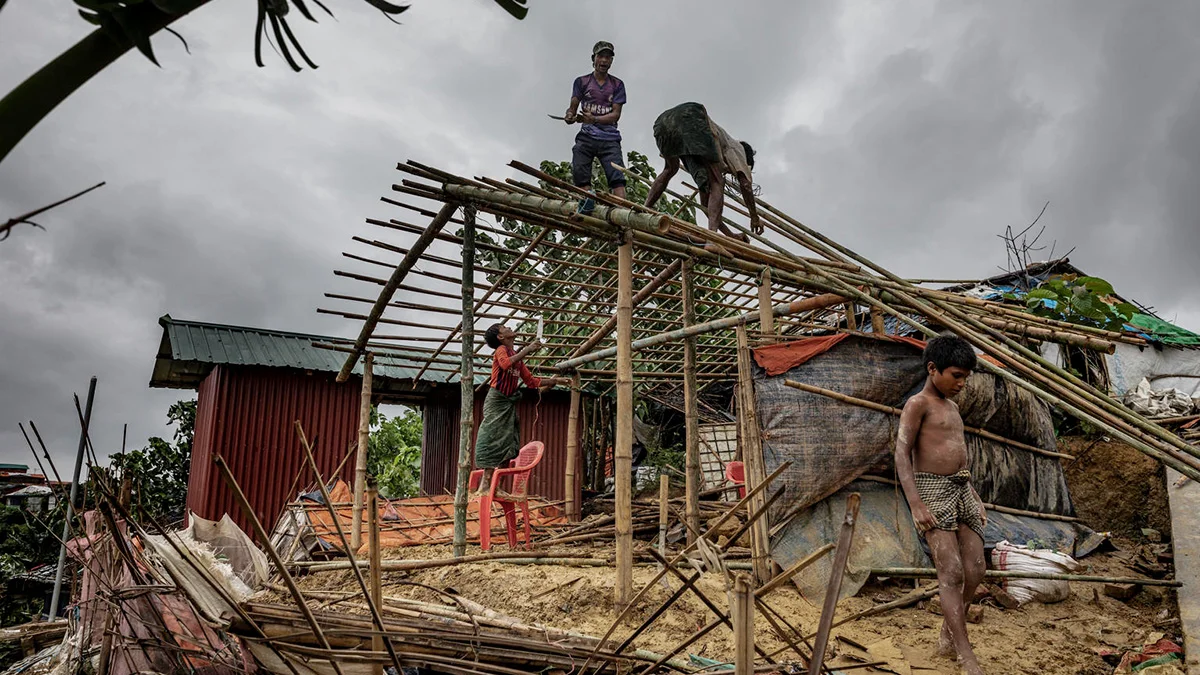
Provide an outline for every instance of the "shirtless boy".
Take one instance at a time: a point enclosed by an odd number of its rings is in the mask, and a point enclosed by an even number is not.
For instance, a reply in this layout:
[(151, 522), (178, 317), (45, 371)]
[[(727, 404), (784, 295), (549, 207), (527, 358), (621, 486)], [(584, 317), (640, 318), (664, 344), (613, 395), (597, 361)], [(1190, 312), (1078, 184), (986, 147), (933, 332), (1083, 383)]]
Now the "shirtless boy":
[(986, 512), (978, 495), (970, 484), (963, 425), (957, 405), (951, 399), (961, 392), (977, 361), (969, 343), (957, 336), (944, 334), (929, 340), (922, 356), (928, 376), (924, 388), (906, 402), (901, 416), (895, 455), (896, 469), (917, 529), (927, 540), (935, 564), (944, 619), (939, 640), (939, 653), (948, 656), (957, 652), (959, 661), (970, 675), (983, 675), (968, 638), (965, 619), (966, 611), (985, 572), (983, 532), (986, 521)]

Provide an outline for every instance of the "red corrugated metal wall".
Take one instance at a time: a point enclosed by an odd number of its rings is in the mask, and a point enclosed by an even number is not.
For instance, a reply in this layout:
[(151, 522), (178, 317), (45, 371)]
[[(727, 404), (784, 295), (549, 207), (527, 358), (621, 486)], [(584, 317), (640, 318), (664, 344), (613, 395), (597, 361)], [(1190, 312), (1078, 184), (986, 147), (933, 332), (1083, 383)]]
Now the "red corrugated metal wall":
[[(537, 392), (527, 390), (518, 406), (521, 444), (540, 439), (546, 446), (545, 456), (531, 476), (530, 492), (552, 500), (565, 500), (565, 475), (570, 392), (560, 389), (543, 392), (539, 400)], [(460, 393), (457, 386), (436, 388), (423, 408), (423, 424), (421, 488), (423, 494), (431, 495), (450, 494), (454, 493), (459, 440)], [(475, 395), (473, 442), (481, 421), (483, 399), (486, 394), (486, 388)], [(582, 456), (576, 462), (578, 476), (582, 474)], [(578, 433), (582, 438), (582, 422)]]
[[(204, 518), (219, 519), (225, 512), (248, 533), (252, 529), (212, 460), (217, 455), (222, 455), (266, 530), (271, 530), (284, 504), (295, 495), (286, 494), (305, 462), (293, 422), (299, 420), (310, 443), (314, 443), (315, 459), (324, 477), (328, 478), (356, 442), (361, 384), (357, 377), (338, 385), (333, 374), (321, 373), (307, 374), (289, 369), (216, 366), (200, 386), (189, 483), (188, 508)], [(341, 474), (345, 480), (353, 476), (353, 461), (346, 462)], [(299, 483), (302, 488), (315, 480), (307, 468)]]

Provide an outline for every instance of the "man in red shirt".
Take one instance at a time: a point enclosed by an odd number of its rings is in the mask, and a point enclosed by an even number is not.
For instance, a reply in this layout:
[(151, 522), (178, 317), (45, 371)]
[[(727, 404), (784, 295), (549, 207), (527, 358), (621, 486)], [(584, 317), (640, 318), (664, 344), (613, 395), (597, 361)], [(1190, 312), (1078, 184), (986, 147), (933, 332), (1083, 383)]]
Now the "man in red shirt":
[(518, 352), (514, 348), (516, 333), (503, 324), (494, 324), (485, 332), (485, 343), (494, 349), (489, 391), (485, 398), (482, 418), (475, 446), (475, 466), (486, 471), (478, 487), (479, 492), (486, 492), (489, 488), (494, 469), (503, 466), (517, 455), (519, 448), (519, 430), (516, 405), (522, 397), (519, 388), (522, 382), (531, 389), (547, 389), (559, 384), (569, 384), (570, 379), (561, 377), (539, 378), (533, 375), (524, 362), (525, 357), (543, 345), (536, 341), (526, 345)]

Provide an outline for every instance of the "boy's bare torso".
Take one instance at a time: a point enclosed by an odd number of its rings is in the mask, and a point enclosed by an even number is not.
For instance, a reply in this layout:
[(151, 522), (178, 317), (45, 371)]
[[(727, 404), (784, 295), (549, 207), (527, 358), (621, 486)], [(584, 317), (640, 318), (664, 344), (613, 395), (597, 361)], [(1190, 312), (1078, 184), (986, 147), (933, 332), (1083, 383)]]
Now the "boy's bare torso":
[(957, 405), (951, 400), (922, 391), (915, 396), (924, 410), (913, 444), (913, 469), (918, 472), (942, 475), (951, 475), (968, 466), (963, 423)]

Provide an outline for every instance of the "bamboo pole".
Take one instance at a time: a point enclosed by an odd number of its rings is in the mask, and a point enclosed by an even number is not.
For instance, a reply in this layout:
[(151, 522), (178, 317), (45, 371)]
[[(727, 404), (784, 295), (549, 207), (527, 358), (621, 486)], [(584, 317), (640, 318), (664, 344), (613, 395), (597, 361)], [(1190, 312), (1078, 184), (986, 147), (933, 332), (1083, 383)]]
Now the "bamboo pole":
[(667, 536), (669, 520), (669, 486), (670, 480), (668, 474), (660, 472), (659, 481), (659, 553), (665, 557), (667, 548)]
[(361, 544), (363, 498), (367, 476), (367, 466), (370, 432), (371, 401), (373, 388), (373, 353), (369, 351), (364, 353), (359, 415), (358, 442), (356, 456), (351, 532), (351, 544), (356, 550)]
[[(333, 649), (317, 621), (295, 581), (270, 541), (269, 537), (222, 456), (218, 454), (213, 460), (243, 513), (249, 522), (256, 537), (281, 576), (297, 607), (301, 612), (320, 645), (326, 649)], [(338, 664), (334, 659), (329, 659), (330, 665), (338, 675), (345, 675)]]
[[(817, 386), (785, 379), (784, 384), (793, 388), (823, 396), (846, 403), (896, 416), (901, 415), (903, 411), (898, 408), (847, 395)], [(992, 432), (980, 428), (964, 425), (964, 431), (992, 441), (1044, 456), (1060, 459), (1075, 460), (1074, 456), (1064, 453), (1046, 450), (1042, 448), (1006, 438)]]
[[(1182, 582), (1170, 579), (1157, 579), (1133, 577), (1114, 577), (1095, 575), (1083, 575), (1052, 573), (1029, 572), (1006, 570), (987, 570), (984, 574), (985, 578), (1000, 579), (1024, 579), (1055, 580), (1094, 583), (1136, 584), (1145, 586), (1182, 587)], [(932, 568), (874, 568), (870, 571), (873, 576), (904, 578), (937, 578), (936, 570)]]
[[(379, 605), (374, 602), (368, 585), (356, 563), (356, 550), (351, 547), (343, 530), (340, 518), (334, 506), (324, 479), (319, 470), (312, 451), (299, 420), (295, 420), (294, 424), (309, 467), (313, 473), (339, 539), (351, 564), (351, 569), (369, 609), (376, 628), (380, 631), (387, 633)], [(397, 672), (402, 672), (401, 662), (390, 639), (384, 639), (384, 646), (394, 665)]]
[[(687, 542), (692, 545), (700, 529), (699, 496), (702, 482), (699, 442), (699, 421), (697, 375), (696, 368), (697, 351), (696, 336), (689, 336), (684, 339), (684, 359), (683, 366), (684, 382), (685, 444), (685, 515), (687, 523)], [(689, 258), (684, 260), (682, 267), (681, 288), (683, 311), (683, 324), (686, 329), (695, 323), (695, 304), (693, 272), (694, 262)]]
[(580, 496), (578, 470), (580, 455), (580, 445), (581, 385), (580, 376), (576, 374), (572, 377), (570, 393), (566, 446), (565, 479), (566, 502), (565, 507), (569, 521), (578, 521), (580, 513), (579, 494)]
[(846, 508), (828, 584), (813, 648), (813, 655), (808, 670), (809, 674), (820, 673), (824, 666), (824, 660), (829, 632), (831, 628), (842, 581), (851, 546), (861, 498), (858, 493), (852, 493), (847, 497)]
[[(636, 307), (646, 300), (652, 293), (673, 279), (674, 275), (678, 272), (682, 263), (682, 259), (677, 259), (642, 287), (632, 299), (632, 305)], [(571, 354), (572, 359), (587, 353), (614, 330), (617, 320), (615, 315), (597, 329), (578, 347)]]
[[(460, 374), (460, 394), (459, 449), (457, 463), (454, 503), (453, 553), (456, 558), (462, 558), (466, 552), (466, 526), (469, 497), (468, 492), (474, 429), (474, 330), (476, 305), (474, 299), (475, 230), (476, 209), (469, 205), (464, 212), (464, 222), (462, 256), (462, 292), (461, 317), (458, 329), (462, 335)], [(448, 337), (438, 348), (443, 349), (450, 338)], [(428, 368), (432, 362), (432, 357), (423, 368)], [(485, 519), (481, 518), (480, 523), (482, 528)]]
[(617, 422), (614, 470), (615, 479), (616, 551), (618, 570), (614, 593), (614, 601), (617, 607), (626, 607), (632, 594), (632, 527), (631, 523), (633, 418), (632, 321), (632, 276), (633, 242), (631, 237), (619, 246), (618, 275), (617, 336)]
[(735, 644), (734, 671), (735, 675), (751, 675), (754, 671), (754, 630), (753, 626), (754, 610), (752, 599), (751, 585), (745, 574), (738, 574), (734, 576), (732, 610), (734, 625), (734, 640)]
[[(380, 564), (382, 556), (380, 532), (378, 520), (378, 492), (375, 480), (370, 479), (367, 486), (368, 519), (370, 575), (370, 591), (371, 599), (375, 607), (383, 608), (383, 601)], [(378, 634), (372, 636), (372, 651), (377, 652), (383, 651), (383, 636)], [(373, 675), (383, 675), (383, 667), (381, 663), (373, 666)]]
[(872, 328), (872, 332), (880, 336), (887, 334), (883, 315), (876, 307), (872, 306), (870, 309), (870, 315)]
[[(751, 364), (751, 358), (745, 326), (737, 326), (738, 350), (738, 405), (739, 435), (741, 442), (747, 489), (763, 483), (766, 474), (762, 455), (761, 432), (758, 422)], [(767, 584), (773, 574), (769, 557), (769, 523), (767, 517), (759, 520), (751, 530), (752, 560), (756, 585)], [(763, 501), (761, 496), (749, 502), (747, 508), (754, 511), (762, 507)]]
[(380, 319), (387, 305), (391, 301), (396, 289), (453, 214), (457, 207), (454, 203), (445, 203), (429, 226), (413, 245), (395, 269), (367, 317), (353, 346), (354, 352), (348, 356), (337, 376), (336, 381), (341, 383), (346, 381)]
[(778, 588), (815, 562), (827, 553), (835, 548), (835, 544), (827, 543), (814, 551), (791, 567), (777, 575), (768, 583), (758, 588), (755, 592), (756, 598), (764, 598), (770, 593)]
[(776, 331), (774, 323), (774, 315), (772, 311), (772, 285), (770, 268), (766, 267), (759, 277), (758, 294), (760, 321), (760, 329), (764, 336), (764, 340), (771, 342)]
[[(659, 334), (632, 342), (631, 347), (633, 351), (640, 351), (649, 347), (676, 341), (685, 338), (734, 327), (740, 324), (757, 322), (761, 316), (758, 310), (735, 316), (726, 317)], [(773, 316), (784, 316), (819, 309), (823, 309), (846, 302), (844, 296), (833, 294), (824, 294), (777, 305), (771, 308)], [(591, 352), (591, 353), (562, 361), (552, 366), (558, 370), (570, 370), (595, 361), (611, 359), (616, 353), (616, 347)]]

